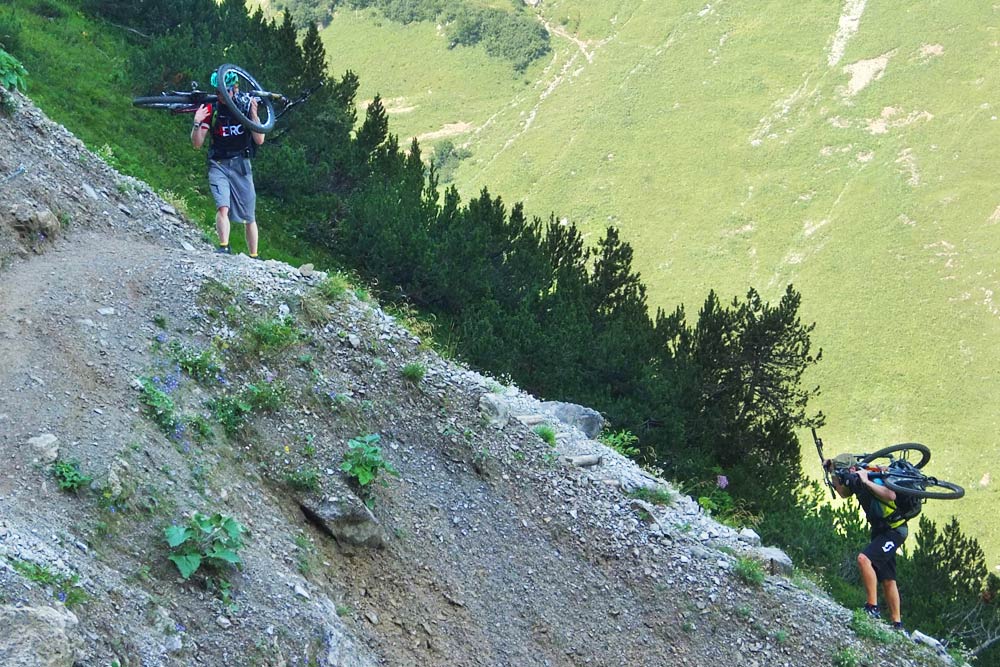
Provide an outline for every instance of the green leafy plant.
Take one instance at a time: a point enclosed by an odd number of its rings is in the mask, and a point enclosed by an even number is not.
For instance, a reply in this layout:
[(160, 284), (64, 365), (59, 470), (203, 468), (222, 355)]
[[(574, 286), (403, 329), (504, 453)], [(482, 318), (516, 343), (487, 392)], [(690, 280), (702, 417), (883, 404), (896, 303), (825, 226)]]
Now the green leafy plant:
[(418, 362), (410, 362), (403, 367), (402, 372), (403, 377), (413, 383), (418, 383), (422, 380), (426, 373), (426, 367), (422, 364)]
[(253, 322), (248, 326), (246, 331), (248, 346), (252, 352), (261, 353), (276, 351), (287, 348), (302, 339), (303, 334), (295, 325), (294, 320), (289, 317), (278, 317), (276, 318), (260, 319)]
[(896, 634), (885, 624), (878, 619), (874, 619), (869, 616), (861, 609), (856, 609), (853, 613), (850, 624), (851, 628), (859, 638), (872, 640), (881, 643), (895, 643), (900, 635)]
[(18, 89), (22, 91), (26, 91), (26, 78), (28, 73), (20, 62), (6, 51), (0, 48), (0, 86), (6, 90), (11, 90)]
[(551, 425), (545, 424), (538, 424), (533, 430), (540, 438), (550, 446), (554, 447), (556, 443), (556, 431)]
[(303, 467), (286, 473), (284, 477), (286, 484), (295, 489), (302, 491), (315, 492), (319, 490), (319, 474), (318, 470), (312, 467)]
[(833, 663), (834, 667), (858, 667), (860, 663), (860, 657), (856, 651), (849, 647), (844, 647), (836, 652), (833, 657)]
[(178, 364), (182, 370), (195, 379), (202, 381), (216, 378), (222, 369), (217, 354), (210, 348), (199, 349), (183, 345), (177, 341), (171, 341), (169, 348), (171, 356)]
[(217, 573), (230, 566), (239, 567), (242, 563), (239, 552), (243, 545), (243, 536), (246, 531), (240, 523), (231, 517), (216, 513), (210, 517), (200, 513), (195, 513), (186, 524), (168, 526), (164, 531), (164, 536), (170, 550), (169, 560), (173, 562), (184, 579), (188, 579), (202, 566), (212, 570)]
[(141, 390), (140, 401), (144, 405), (146, 415), (155, 422), (166, 435), (175, 435), (180, 422), (175, 413), (176, 408), (173, 400), (167, 392), (159, 386), (152, 378), (145, 377), (140, 379)]
[(738, 578), (745, 583), (752, 586), (759, 586), (763, 584), (765, 576), (762, 564), (758, 560), (748, 557), (742, 557), (737, 560), (734, 570)]
[(271, 382), (262, 381), (247, 385), (235, 394), (215, 398), (209, 402), (209, 406), (215, 419), (222, 425), (227, 435), (232, 436), (236, 435), (247, 421), (250, 414), (257, 410), (272, 411), (278, 409), (282, 404), (286, 390), (283, 384), (277, 381)]
[(158, 328), (163, 329), (167, 329), (167, 319), (165, 315), (161, 314), (158, 314), (153, 317), (153, 322)]
[(52, 588), (56, 597), (68, 607), (73, 607), (86, 601), (88, 597), (85, 590), (79, 586), (79, 575), (73, 574), (68, 576), (54, 572), (46, 566), (25, 560), (7, 558), (16, 571), (27, 579), (43, 586)]
[(658, 505), (668, 506), (672, 504), (674, 500), (673, 494), (668, 490), (659, 488), (643, 487), (637, 487), (627, 494), (631, 497)]
[(92, 477), (82, 473), (78, 461), (73, 461), (58, 460), (51, 466), (51, 471), (57, 482), (60, 489), (66, 491), (75, 492), (87, 485), (92, 481)]
[(344, 454), (342, 466), (339, 468), (363, 488), (377, 480), (383, 471), (394, 476), (399, 476), (398, 471), (383, 457), (381, 448), (377, 444), (380, 440), (380, 434), (370, 434), (349, 440), (348, 449)]
[(639, 449), (636, 445), (638, 442), (638, 437), (628, 430), (621, 430), (616, 432), (604, 430), (600, 435), (599, 439), (602, 443), (624, 456), (631, 458), (636, 458), (639, 454)]
[(342, 299), (349, 289), (350, 285), (347, 277), (340, 273), (332, 273), (322, 282), (316, 288), (319, 295), (328, 303), (333, 303)]

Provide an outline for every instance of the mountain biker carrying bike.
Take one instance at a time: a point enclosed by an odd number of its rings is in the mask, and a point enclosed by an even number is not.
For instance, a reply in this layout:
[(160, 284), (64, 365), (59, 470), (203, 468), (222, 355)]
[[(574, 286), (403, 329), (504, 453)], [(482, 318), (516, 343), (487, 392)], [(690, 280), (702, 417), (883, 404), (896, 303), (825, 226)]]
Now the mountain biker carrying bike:
[(841, 454), (833, 459), (823, 461), (824, 468), (831, 473), (831, 480), (837, 493), (842, 497), (856, 496), (871, 527), (871, 541), (858, 555), (857, 560), (861, 578), (867, 599), (864, 610), (871, 617), (880, 619), (880, 610), (877, 601), (877, 583), (881, 583), (893, 627), (902, 630), (899, 590), (896, 581), (896, 552), (908, 535), (906, 520), (894, 516), (896, 493), (884, 485), (881, 479), (870, 479), (867, 469), (856, 465), (857, 459), (852, 454)]
[[(251, 258), (258, 258), (258, 230), (255, 213), (255, 190), (250, 162), (256, 147), (264, 142), (264, 134), (248, 130), (223, 104), (207, 104), (199, 107), (195, 113), (191, 141), (194, 149), (200, 149), (210, 131), (211, 137), (208, 155), (208, 180), (217, 209), (216, 226), (219, 242), (217, 253), (229, 254), (230, 221), (244, 223), (246, 240)], [(239, 79), (235, 71), (225, 73), (225, 85), (233, 99), (252, 121), (259, 122), (256, 98), (239, 94)], [(212, 86), (217, 85), (217, 73), (211, 75)]]

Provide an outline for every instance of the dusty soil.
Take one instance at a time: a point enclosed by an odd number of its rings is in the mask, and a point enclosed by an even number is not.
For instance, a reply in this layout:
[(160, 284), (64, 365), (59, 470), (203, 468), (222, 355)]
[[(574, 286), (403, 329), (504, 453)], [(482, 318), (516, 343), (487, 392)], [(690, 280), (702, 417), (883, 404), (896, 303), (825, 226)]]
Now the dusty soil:
[[(665, 507), (634, 502), (625, 491), (641, 486), (671, 488), (568, 425), (544, 416), (558, 434), (551, 447), (530, 428), (546, 410), (536, 399), (432, 354), (392, 317), (351, 292), (316, 308), (316, 289), (326, 275), (275, 262), (216, 256), (196, 231), (144, 185), (122, 178), (24, 100), (15, 118), (0, 118), (0, 179), (25, 163), (26, 173), (0, 186), (0, 454), (6, 464), (0, 474), (0, 608), (63, 610), (60, 585), (24, 576), (24, 562), (65, 577), (76, 575), (87, 600), (74, 605), (65, 629), (39, 628), (34, 658), (1, 654), (3, 664), (147, 665), (828, 665), (836, 653), (850, 649), (879, 665), (935, 664), (935, 658), (908, 645), (862, 642), (847, 627), (851, 614), (805, 585), (774, 574), (753, 585), (737, 573), (749, 560), (770, 563), (749, 537), (717, 524), (681, 495)], [(401, 473), (370, 495), (384, 546), (370, 549), (333, 538), (303, 516), (299, 503), (317, 498), (339, 501), (354, 493), (338, 469), (349, 438), (379, 433), (383, 454)], [(231, 515), (250, 529), (241, 569), (222, 573), (233, 587), (228, 600), (198, 575), (184, 582), (168, 558), (162, 530), (195, 511)], [(254, 383), (280, 383), (286, 390), (276, 410), (257, 410), (245, 427), (227, 436), (208, 402)], [(180, 416), (201, 416), (209, 433), (198, 435), (193, 420), (184, 431), (163, 432), (141, 400), (138, 379), (158, 378)], [(58, 490), (51, 472), (50, 453), (28, 442), (44, 434), (55, 435), (58, 461), (75, 461), (95, 482), (74, 494)], [(281, 316), (293, 318), (301, 337), (281, 349), (248, 348), (248, 329)], [(177, 369), (172, 345), (217, 352), (225, 368), (202, 382)], [(511, 410), (502, 429), (490, 424), (479, 405), (489, 395)], [(562, 456), (600, 453), (596, 467), (569, 466)], [(288, 480), (303, 471), (316, 473), (316, 489), (302, 490)], [(404, 378), (402, 368), (415, 362), (427, 371), (417, 382)], [(50, 664), (56, 646), (65, 647), (72, 660)]]

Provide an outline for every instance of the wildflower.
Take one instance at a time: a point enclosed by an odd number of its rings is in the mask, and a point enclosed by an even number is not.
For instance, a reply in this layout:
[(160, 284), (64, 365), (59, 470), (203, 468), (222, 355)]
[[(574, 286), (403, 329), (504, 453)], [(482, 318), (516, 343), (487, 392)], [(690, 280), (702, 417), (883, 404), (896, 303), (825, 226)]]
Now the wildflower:
[(67, 594), (63, 591), (61, 591), (57, 594), (57, 598), (58, 598), (60, 602), (65, 602), (67, 598)]
[(729, 484), (729, 481), (726, 475), (717, 475), (717, 484), (718, 488), (723, 489), (727, 488)]

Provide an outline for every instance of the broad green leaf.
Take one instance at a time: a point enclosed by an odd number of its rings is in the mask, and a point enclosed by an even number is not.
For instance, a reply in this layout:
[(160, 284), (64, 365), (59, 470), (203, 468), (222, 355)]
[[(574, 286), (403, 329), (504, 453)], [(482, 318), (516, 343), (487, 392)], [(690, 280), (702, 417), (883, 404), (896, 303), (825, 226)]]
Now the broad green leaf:
[(171, 548), (176, 547), (184, 543), (190, 536), (188, 529), (184, 526), (172, 525), (165, 529), (164, 533), (168, 544)]
[(215, 547), (211, 552), (205, 555), (210, 559), (222, 560), (235, 565), (241, 564), (241, 559), (237, 553), (230, 549)]
[(170, 560), (175, 563), (181, 575), (184, 579), (188, 579), (200, 566), (202, 560), (200, 555), (196, 554), (169, 555)]

